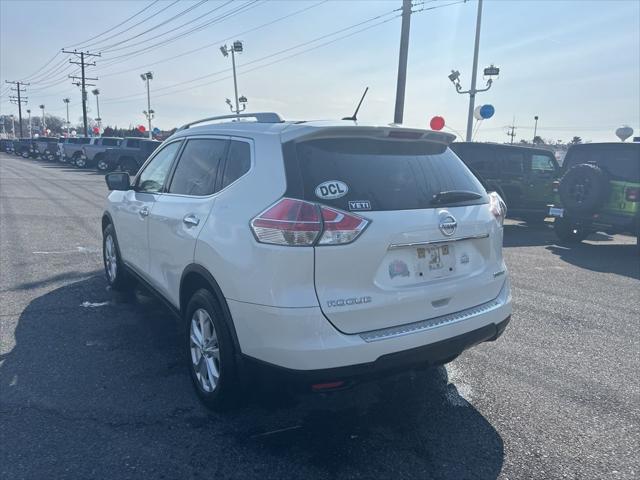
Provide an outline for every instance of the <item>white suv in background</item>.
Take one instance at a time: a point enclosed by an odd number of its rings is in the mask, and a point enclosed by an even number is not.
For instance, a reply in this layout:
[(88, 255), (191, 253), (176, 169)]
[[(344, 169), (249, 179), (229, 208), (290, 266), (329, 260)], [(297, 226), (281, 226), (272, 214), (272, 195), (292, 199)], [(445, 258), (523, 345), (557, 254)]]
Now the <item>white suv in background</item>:
[(448, 146), (454, 136), (444, 133), (393, 126), (366, 126), (353, 121), (284, 122), (274, 112), (205, 119), (184, 126), (158, 148), (131, 182), (127, 173), (113, 172), (105, 177), (111, 191), (102, 221), (105, 271), (113, 289), (128, 289), (135, 278), (161, 297), (184, 322), (184, 349), (196, 391), (207, 406), (217, 408), (228, 404), (248, 378), (267, 375), (281, 376), (315, 391), (339, 388), (354, 380), (405, 369), (449, 362), (470, 346), (500, 337), (511, 316), (510, 284), (502, 254), (504, 205), (496, 194), (488, 193)]

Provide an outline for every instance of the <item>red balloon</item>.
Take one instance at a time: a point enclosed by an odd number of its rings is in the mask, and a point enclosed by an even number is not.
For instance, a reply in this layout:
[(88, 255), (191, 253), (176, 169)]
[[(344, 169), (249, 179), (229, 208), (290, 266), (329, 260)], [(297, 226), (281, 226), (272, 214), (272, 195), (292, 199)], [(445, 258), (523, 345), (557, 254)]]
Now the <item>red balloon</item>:
[(146, 130), (145, 126), (144, 125), (140, 125), (138, 128), (138, 131), (143, 132), (147, 131)]
[(443, 117), (439, 116), (435, 116), (431, 119), (430, 124), (430, 128), (437, 131), (442, 129), (445, 125), (445, 121)]
[(94, 133), (97, 134), (101, 131), (100, 130), (98, 127), (94, 127), (93, 130)]

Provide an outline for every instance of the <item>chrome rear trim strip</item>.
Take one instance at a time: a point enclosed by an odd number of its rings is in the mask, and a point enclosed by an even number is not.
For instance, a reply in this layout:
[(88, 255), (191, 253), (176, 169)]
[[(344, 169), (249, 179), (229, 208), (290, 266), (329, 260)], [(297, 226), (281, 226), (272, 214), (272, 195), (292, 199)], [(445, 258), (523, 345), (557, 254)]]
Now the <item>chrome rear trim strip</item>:
[(401, 248), (412, 247), (437, 244), (457, 242), (460, 241), (478, 239), (489, 238), (489, 233), (480, 234), (467, 236), (463, 237), (451, 238), (436, 240), (417, 242), (410, 243), (392, 244), (388, 247), (389, 250)]
[(502, 294), (490, 301), (468, 309), (446, 315), (399, 326), (367, 332), (360, 334), (361, 338), (368, 343), (415, 333), (467, 320), (478, 315), (487, 313), (501, 307), (505, 303)]

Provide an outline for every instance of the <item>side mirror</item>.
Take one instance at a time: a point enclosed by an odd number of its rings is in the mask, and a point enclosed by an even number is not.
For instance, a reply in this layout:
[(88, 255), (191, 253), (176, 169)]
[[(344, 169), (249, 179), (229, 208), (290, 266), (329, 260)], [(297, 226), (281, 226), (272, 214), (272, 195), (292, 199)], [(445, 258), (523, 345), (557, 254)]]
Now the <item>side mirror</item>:
[(130, 180), (129, 174), (125, 172), (112, 172), (105, 175), (105, 180), (109, 190), (126, 191), (131, 189)]

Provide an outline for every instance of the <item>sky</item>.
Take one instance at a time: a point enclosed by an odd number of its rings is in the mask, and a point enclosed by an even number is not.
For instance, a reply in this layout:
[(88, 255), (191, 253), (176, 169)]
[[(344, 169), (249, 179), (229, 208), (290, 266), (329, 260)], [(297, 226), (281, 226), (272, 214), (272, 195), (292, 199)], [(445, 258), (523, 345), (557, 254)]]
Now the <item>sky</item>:
[[(248, 97), (248, 111), (276, 111), (287, 119), (330, 119), (351, 115), (365, 87), (371, 88), (358, 116), (361, 121), (382, 124), (393, 122), (401, 20), (399, 16), (402, 0), (272, 0), (204, 1), (188, 0), (44, 1), (0, 0), (0, 114), (17, 114), (17, 106), (9, 103), (7, 81), (27, 80), (28, 106), (35, 115), (41, 103), (49, 114), (65, 116), (64, 97), (70, 97), (70, 121), (81, 120), (81, 91), (66, 77), (77, 68), (66, 61), (74, 56), (60, 53), (62, 47), (102, 54), (86, 72), (100, 90), (100, 112), (104, 125), (124, 127), (145, 124), (146, 88), (139, 74), (152, 70), (151, 101), (156, 114), (154, 125), (168, 129), (199, 118), (230, 113), (224, 99), (234, 97), (230, 57), (224, 57), (218, 47), (242, 39), (245, 50), (236, 56), (239, 94)], [(501, 71), (490, 90), (476, 96), (476, 105), (492, 104), (496, 114), (476, 125), (475, 140), (505, 142), (508, 125), (515, 124), (516, 140), (533, 138), (535, 116), (539, 116), (538, 134), (546, 139), (568, 141), (575, 135), (589, 141), (616, 141), (615, 128), (627, 123), (640, 136), (640, 0), (484, 0), (480, 43), (478, 87), (485, 85), (481, 69), (494, 63)], [(463, 90), (470, 86), (477, 7), (476, 0), (414, 0), (410, 35), (404, 124), (428, 129), (430, 119), (437, 114), (445, 119), (447, 131), (465, 135), (469, 96), (458, 94), (447, 77), (453, 68), (460, 71)], [(89, 93), (89, 116), (96, 116), (95, 97)]]

